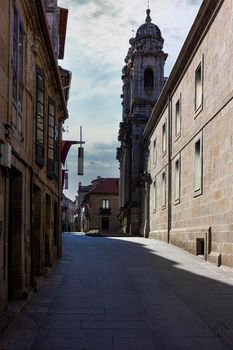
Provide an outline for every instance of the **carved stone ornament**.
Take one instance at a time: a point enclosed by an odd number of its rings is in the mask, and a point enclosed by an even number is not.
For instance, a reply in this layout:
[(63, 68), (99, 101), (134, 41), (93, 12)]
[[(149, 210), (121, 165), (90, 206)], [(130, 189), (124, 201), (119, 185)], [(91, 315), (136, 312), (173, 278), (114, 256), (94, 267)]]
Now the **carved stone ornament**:
[(35, 56), (37, 56), (39, 52), (40, 42), (40, 38), (38, 36), (34, 35), (32, 45), (31, 44), (32, 52), (33, 52)]

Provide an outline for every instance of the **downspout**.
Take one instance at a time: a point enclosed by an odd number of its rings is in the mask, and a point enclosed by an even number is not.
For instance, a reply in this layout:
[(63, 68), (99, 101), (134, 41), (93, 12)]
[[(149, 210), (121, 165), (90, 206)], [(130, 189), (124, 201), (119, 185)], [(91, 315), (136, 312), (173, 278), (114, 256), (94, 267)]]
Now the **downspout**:
[(147, 173), (147, 170), (145, 173), (145, 220), (144, 233), (144, 237), (147, 238), (149, 237), (150, 229), (150, 187), (152, 182), (150, 174)]
[(170, 243), (170, 234), (172, 223), (172, 103), (170, 95), (168, 95), (168, 218), (167, 231), (168, 229), (167, 236), (167, 242)]
[(147, 170), (148, 170), (149, 149), (149, 143), (148, 141), (144, 142), (144, 163), (144, 173), (142, 177), (142, 178), (144, 185), (144, 230), (143, 234), (145, 238), (149, 238), (150, 226), (150, 189), (152, 181), (151, 177)]

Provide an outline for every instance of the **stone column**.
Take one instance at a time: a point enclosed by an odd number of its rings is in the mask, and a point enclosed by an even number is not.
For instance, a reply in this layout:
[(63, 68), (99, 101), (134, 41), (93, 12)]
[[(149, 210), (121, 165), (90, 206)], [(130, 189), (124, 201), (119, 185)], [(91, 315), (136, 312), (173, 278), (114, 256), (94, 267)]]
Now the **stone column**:
[(125, 193), (124, 197), (125, 199), (124, 204), (129, 204), (131, 200), (131, 162), (131, 149), (130, 144), (127, 144), (125, 147), (125, 184), (124, 189)]
[(132, 152), (131, 167), (132, 171), (130, 187), (131, 187), (131, 197), (130, 220), (130, 235), (135, 236), (139, 235), (140, 233), (140, 221), (141, 217), (140, 216), (141, 210), (140, 206), (141, 202), (141, 189), (139, 185), (140, 170), (141, 158), (140, 145), (139, 147), (140, 142), (140, 138), (138, 134), (137, 135), (135, 131), (136, 127), (134, 124), (133, 128), (132, 145)]

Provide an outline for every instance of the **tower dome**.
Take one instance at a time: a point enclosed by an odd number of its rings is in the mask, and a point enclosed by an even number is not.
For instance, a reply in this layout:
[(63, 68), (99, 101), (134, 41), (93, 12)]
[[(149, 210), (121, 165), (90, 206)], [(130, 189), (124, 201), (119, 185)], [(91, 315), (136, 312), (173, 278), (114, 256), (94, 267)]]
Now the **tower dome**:
[(161, 34), (159, 27), (151, 22), (150, 11), (151, 13), (150, 9), (147, 9), (147, 16), (144, 24), (139, 27), (136, 33), (136, 35), (135, 40), (139, 40), (148, 37), (159, 40), (163, 40)]

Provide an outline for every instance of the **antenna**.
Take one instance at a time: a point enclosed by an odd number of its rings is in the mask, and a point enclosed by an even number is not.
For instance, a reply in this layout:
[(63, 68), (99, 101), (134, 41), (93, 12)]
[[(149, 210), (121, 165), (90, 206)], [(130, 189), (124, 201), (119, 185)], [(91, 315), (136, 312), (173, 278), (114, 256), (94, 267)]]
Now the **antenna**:
[(148, 0), (148, 10), (150, 7), (150, 1)]
[(82, 142), (82, 126), (80, 126), (80, 142)]

